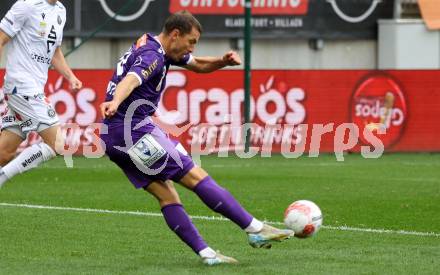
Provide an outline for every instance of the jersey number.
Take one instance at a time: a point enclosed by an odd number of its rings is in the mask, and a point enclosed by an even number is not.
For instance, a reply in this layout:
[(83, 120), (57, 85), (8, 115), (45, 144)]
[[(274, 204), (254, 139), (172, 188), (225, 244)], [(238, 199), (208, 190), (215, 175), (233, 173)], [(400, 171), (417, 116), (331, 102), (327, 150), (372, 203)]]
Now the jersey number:
[(49, 54), (51, 50), (51, 46), (53, 47), (55, 45), (57, 38), (57, 36), (54, 25), (52, 25), (50, 33), (48, 34), (47, 45), (47, 54)]
[(127, 51), (120, 59), (117, 65), (117, 76), (121, 76), (124, 72), (124, 68), (123, 66), (125, 65), (132, 53), (131, 50), (129, 51)]

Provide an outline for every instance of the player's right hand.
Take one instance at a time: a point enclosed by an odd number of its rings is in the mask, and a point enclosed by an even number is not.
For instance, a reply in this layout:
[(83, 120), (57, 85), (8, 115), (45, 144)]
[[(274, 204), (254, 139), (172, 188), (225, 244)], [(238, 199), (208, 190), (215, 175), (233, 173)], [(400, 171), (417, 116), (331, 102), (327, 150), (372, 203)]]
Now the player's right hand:
[(241, 65), (242, 62), (240, 57), (238, 53), (234, 51), (228, 51), (222, 58), (222, 59), (225, 63), (228, 66), (232, 66)]
[(74, 92), (78, 92), (83, 86), (82, 82), (75, 76), (74, 75), (70, 81), (70, 87)]
[(102, 117), (104, 118), (108, 118), (112, 116), (116, 113), (117, 110), (119, 105), (117, 102), (113, 101), (108, 101), (110, 102), (105, 102), (100, 105), (101, 113)]

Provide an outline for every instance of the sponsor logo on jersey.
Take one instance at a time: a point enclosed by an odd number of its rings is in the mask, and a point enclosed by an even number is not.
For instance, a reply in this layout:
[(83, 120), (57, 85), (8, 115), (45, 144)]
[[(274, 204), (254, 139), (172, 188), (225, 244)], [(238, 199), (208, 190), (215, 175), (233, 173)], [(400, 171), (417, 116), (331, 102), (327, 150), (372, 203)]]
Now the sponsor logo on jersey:
[(148, 79), (149, 77), (154, 71), (157, 68), (158, 62), (157, 58), (150, 66), (149, 64), (149, 67), (143, 70), (142, 69), (142, 74), (144, 78), (144, 79)]
[(33, 53), (32, 55), (31, 53), (31, 56), (32, 60), (33, 60), (39, 63), (46, 64), (50, 65), (51, 63), (51, 58), (38, 55), (38, 54)]
[(58, 15), (57, 20), (58, 24), (61, 25), (62, 24), (62, 20), (60, 15)]
[(41, 37), (45, 37), (46, 33), (46, 29), (47, 23), (43, 21), (41, 21), (40, 24), (40, 31), (39, 29), (38, 33)]
[(55, 113), (56, 114), (54, 109), (52, 108), (48, 108), (48, 116), (51, 118), (55, 117)]
[(31, 119), (29, 119), (25, 121), (20, 124), (20, 128), (24, 129), (23, 128), (32, 126), (33, 123)]
[(44, 21), (46, 15), (44, 14), (46, 13), (42, 13), (41, 15)]
[(15, 117), (13, 115), (9, 115), (7, 116), (3, 116), (2, 121), (3, 124), (10, 123), (16, 122), (15, 121)]
[(29, 158), (27, 159), (23, 162), (22, 161), (22, 165), (24, 168), (31, 164), (37, 159), (43, 156), (42, 152), (40, 151), (38, 151), (38, 152), (34, 154)]
[[(374, 74), (363, 80), (355, 89), (350, 107), (351, 119), (359, 128), (362, 132), (366, 128), (372, 131), (373, 134), (377, 134), (380, 129), (386, 132), (377, 136), (383, 143), (386, 148), (395, 143), (402, 135), (407, 117), (407, 107), (405, 98), (401, 87), (394, 79), (387, 75), (383, 74)], [(370, 144), (361, 134), (360, 139), (364, 144)]]

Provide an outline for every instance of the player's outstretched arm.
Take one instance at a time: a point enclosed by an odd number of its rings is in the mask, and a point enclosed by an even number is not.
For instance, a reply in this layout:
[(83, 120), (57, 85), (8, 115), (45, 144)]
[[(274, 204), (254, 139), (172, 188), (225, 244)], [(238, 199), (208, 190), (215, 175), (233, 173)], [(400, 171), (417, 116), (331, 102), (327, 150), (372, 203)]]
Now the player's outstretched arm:
[(100, 107), (101, 111), (102, 118), (107, 118), (113, 116), (116, 112), (120, 104), (132, 93), (134, 89), (141, 85), (138, 78), (132, 74), (128, 74), (117, 86), (112, 100), (107, 102), (102, 103)]
[(233, 51), (229, 51), (221, 57), (194, 57), (191, 62), (184, 67), (189, 70), (199, 73), (209, 73), (228, 66), (235, 66), (241, 64), (241, 59), (237, 52)]
[(2, 51), (4, 47), (11, 39), (4, 31), (0, 29), (0, 57), (1, 59)]
[(71, 69), (68, 65), (65, 59), (60, 47), (57, 47), (55, 51), (54, 55), (52, 59), (52, 63), (51, 63), (57, 71), (61, 74), (70, 82), (71, 88), (72, 90), (77, 91), (81, 89), (82, 87), (82, 83), (74, 74)]

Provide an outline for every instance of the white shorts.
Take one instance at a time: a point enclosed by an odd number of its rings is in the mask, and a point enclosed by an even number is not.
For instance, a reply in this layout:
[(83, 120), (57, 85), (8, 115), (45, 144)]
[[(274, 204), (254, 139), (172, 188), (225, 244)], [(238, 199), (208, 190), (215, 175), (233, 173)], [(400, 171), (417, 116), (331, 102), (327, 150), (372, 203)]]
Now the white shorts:
[(7, 105), (5, 111), (2, 115), (2, 130), (6, 129), (20, 136), (25, 139), (30, 131), (35, 131), (40, 132), (53, 126), (59, 124), (59, 119), (54, 109), (44, 95), (26, 96), (15, 94), (7, 94), (5, 97)]

